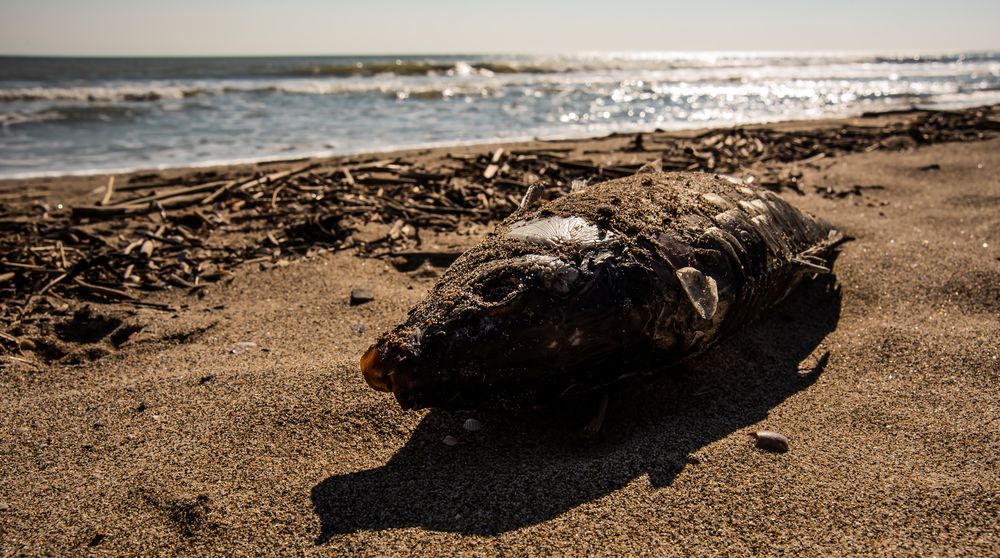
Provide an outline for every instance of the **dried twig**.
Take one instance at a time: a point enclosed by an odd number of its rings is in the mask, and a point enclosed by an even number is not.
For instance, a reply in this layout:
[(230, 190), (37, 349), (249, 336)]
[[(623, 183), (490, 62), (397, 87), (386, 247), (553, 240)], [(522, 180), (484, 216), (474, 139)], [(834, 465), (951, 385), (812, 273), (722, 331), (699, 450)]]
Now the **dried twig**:
[(115, 177), (113, 175), (109, 177), (108, 181), (103, 198), (99, 203), (99, 205), (105, 206), (109, 204), (112, 196), (114, 192)]

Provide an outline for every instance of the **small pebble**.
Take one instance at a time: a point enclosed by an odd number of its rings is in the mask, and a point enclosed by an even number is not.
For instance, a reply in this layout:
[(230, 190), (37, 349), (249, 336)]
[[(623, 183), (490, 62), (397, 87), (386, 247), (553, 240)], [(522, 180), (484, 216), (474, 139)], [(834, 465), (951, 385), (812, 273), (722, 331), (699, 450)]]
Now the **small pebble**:
[(757, 447), (767, 451), (783, 453), (788, 451), (789, 447), (789, 442), (787, 438), (779, 433), (772, 431), (757, 431), (755, 434)]
[(366, 303), (375, 299), (374, 294), (370, 290), (362, 288), (355, 288), (351, 290), (350, 297), (350, 305), (354, 306)]
[(463, 427), (466, 431), (473, 432), (481, 430), (483, 426), (481, 422), (473, 418), (469, 418), (464, 422)]
[(0, 512), (5, 512), (9, 510), (10, 509), (8, 504), (1, 502), (0, 503)]
[(458, 440), (454, 436), (448, 435), (441, 439), (443, 443), (448, 446), (454, 446), (458, 444)]

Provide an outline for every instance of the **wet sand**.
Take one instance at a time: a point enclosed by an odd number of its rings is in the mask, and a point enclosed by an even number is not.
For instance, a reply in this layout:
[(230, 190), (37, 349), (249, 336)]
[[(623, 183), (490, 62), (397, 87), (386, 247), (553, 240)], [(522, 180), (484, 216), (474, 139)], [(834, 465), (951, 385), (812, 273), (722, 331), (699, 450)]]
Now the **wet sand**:
[[(835, 263), (836, 280), (818, 280), (803, 286), (777, 308), (675, 377), (624, 387), (612, 398), (603, 434), (595, 440), (580, 439), (573, 416), (400, 411), (391, 396), (368, 389), (358, 371), (357, 360), (379, 332), (399, 322), (434, 279), (348, 252), (328, 253), (263, 270), (245, 265), (230, 279), (205, 288), (203, 299), (169, 291), (160, 299), (183, 307), (175, 313), (94, 305), (96, 316), (118, 316), (143, 328), (117, 347), (106, 337), (85, 340), (80, 364), (4, 362), (0, 377), (0, 554), (7, 555), (317, 554), (334, 555), (988, 555), (1000, 555), (1000, 466), (1000, 139), (833, 157), (803, 167), (802, 194), (782, 192), (793, 204), (830, 220), (853, 236)], [(33, 186), (83, 198), (105, 177), (42, 180)], [(425, 236), (427, 250), (460, 251), (477, 242), (481, 231)], [(790, 452), (775, 455), (754, 448), (751, 432), (772, 429), (790, 438)], [(356, 286), (372, 290), (375, 301), (351, 307), (348, 294)], [(483, 422), (482, 431), (466, 432), (461, 425), (470, 416)], [(857, 185), (859, 193), (824, 197), (815, 187), (850, 192)], [(442, 158), (444, 149), (405, 156)], [(448, 434), (460, 442), (453, 447), (441, 443)]]

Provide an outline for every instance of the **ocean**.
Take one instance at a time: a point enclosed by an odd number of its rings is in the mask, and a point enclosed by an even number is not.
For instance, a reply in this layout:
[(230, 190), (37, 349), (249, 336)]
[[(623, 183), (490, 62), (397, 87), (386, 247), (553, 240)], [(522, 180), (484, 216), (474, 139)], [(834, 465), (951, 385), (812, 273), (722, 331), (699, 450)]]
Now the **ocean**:
[(20, 177), (178, 167), (502, 140), (596, 136), (614, 132), (689, 128), (849, 115), (914, 106), (954, 108), (1000, 102), (1000, 52), (928, 55), (852, 53), (608, 53), (555, 56), (357, 56), (226, 58), (60, 58), (0, 57), (0, 177)]

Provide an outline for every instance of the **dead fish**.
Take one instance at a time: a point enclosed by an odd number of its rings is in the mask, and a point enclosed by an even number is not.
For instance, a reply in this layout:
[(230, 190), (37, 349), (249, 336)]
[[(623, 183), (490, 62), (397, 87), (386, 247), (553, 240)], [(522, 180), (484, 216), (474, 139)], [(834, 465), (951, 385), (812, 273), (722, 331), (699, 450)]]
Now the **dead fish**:
[(825, 258), (844, 237), (828, 223), (801, 212), (771, 192), (725, 177), (699, 173), (645, 173), (597, 184), (537, 207), (522, 206), (482, 242), (458, 258), (423, 300), (409, 312), (406, 321), (380, 337), (361, 359), (362, 376), (373, 389), (393, 393), (403, 408), (496, 409), (544, 407), (571, 397), (592, 394), (627, 376), (659, 370), (699, 354), (755, 319), (767, 308), (784, 298), (803, 276), (829, 272)]

